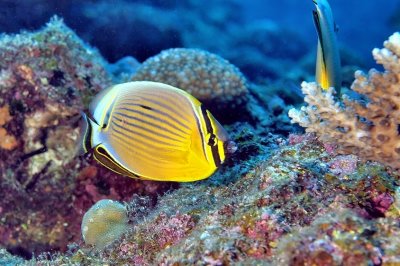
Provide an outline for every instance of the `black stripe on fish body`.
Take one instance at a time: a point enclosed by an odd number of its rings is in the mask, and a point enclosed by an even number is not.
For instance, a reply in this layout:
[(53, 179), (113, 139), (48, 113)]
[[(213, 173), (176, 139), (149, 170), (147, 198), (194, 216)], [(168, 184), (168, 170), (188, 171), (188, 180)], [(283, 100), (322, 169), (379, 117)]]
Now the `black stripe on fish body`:
[[(121, 137), (122, 135), (125, 140), (125, 141), (129, 142), (129, 140), (135, 141), (137, 142), (148, 143), (148, 146), (153, 148), (156, 149), (162, 147), (167, 147), (173, 149), (179, 149), (179, 147), (169, 142), (165, 142), (157, 139), (148, 135), (141, 133), (141, 132), (130, 129), (128, 129), (119, 125), (114, 121), (112, 121), (112, 129), (111, 133), (115, 133), (120, 135)], [(158, 145), (151, 145), (153, 144), (160, 144)], [(150, 143), (148, 142), (146, 141), (150, 141)]]
[(318, 12), (315, 10), (313, 10), (313, 14), (314, 22), (317, 32), (318, 38), (321, 48), (322, 53), (320, 54), (322, 55), (323, 67), (326, 68), (326, 62), (324, 49), (324, 45), (322, 32), (320, 18)]
[(117, 173), (125, 176), (134, 177), (138, 178), (139, 176), (125, 168), (116, 161), (107, 151), (102, 145), (98, 145), (94, 150), (93, 155), (96, 160), (109, 169)]
[[(119, 111), (124, 111), (136, 113), (136, 114), (145, 116), (154, 120), (156, 120), (162, 123), (164, 123), (173, 128), (183, 133), (187, 133), (183, 129), (190, 130), (190, 128), (185, 124), (181, 121), (178, 119), (184, 119), (181, 117), (174, 117), (170, 114), (166, 112), (165, 112), (158, 108), (152, 107), (151, 112), (151, 114), (146, 112), (142, 112), (145, 110), (136, 109), (136, 107), (140, 106), (140, 104), (132, 103), (124, 103), (122, 104), (115, 109)], [(190, 122), (185, 120), (186, 124)], [(182, 128), (178, 127), (181, 126)], [(175, 123), (170, 123), (173, 122)]]
[[(167, 169), (176, 169), (177, 167), (185, 171), (197, 169), (198, 168), (190, 166), (186, 163), (182, 164), (173, 157), (164, 156), (163, 151), (159, 149), (153, 152), (153, 154), (148, 152), (148, 150), (142, 145), (136, 145), (133, 150), (131, 145), (125, 142), (120, 139), (115, 139), (118, 145), (118, 149), (123, 151), (125, 154), (129, 154), (129, 160), (123, 161), (120, 162), (127, 168), (131, 169), (131, 171), (137, 173), (140, 177), (140, 174), (135, 168), (132, 162), (137, 163), (145, 163), (147, 168), (149, 166), (151, 167)], [(176, 157), (180, 157), (181, 153), (174, 152), (170, 153)]]
[(145, 105), (138, 105), (141, 107), (148, 110), (151, 110), (154, 109), (150, 107)]
[(206, 108), (202, 105), (200, 106), (202, 113), (202, 115), (204, 119), (206, 126), (207, 132), (211, 134), (213, 133), (213, 128), (210, 120), (208, 116)]
[(180, 114), (180, 117), (184, 117), (186, 121), (191, 115), (181, 111), (184, 108), (192, 109), (189, 103), (187, 98), (177, 93), (171, 94), (169, 92), (163, 91), (161, 94), (160, 92), (154, 93), (151, 91), (140, 91), (132, 97), (127, 97), (127, 100), (133, 101), (135, 103), (149, 106), (160, 110), (164, 109), (164, 113), (168, 111), (174, 114)]
[[(122, 123), (126, 122), (130, 125), (136, 124), (132, 120), (135, 120), (136, 122), (143, 123), (149, 126), (169, 133), (182, 139), (187, 138), (188, 133), (178, 128), (171, 123), (157, 116), (149, 115), (145, 113), (131, 109), (121, 108), (114, 112), (114, 117), (119, 118), (119, 120), (123, 120)], [(164, 126), (168, 126), (172, 129), (170, 129)], [(156, 120), (152, 123), (151, 120)], [(121, 119), (125, 117), (127, 119)], [(129, 122), (129, 119), (133, 122)]]
[(116, 97), (114, 97), (105, 114), (105, 116), (103, 120), (103, 123), (101, 128), (104, 129), (108, 127), (111, 117), (111, 115), (113, 111), (114, 106), (116, 102)]
[(196, 128), (198, 131), (201, 138), (201, 145), (203, 153), (204, 159), (208, 161), (206, 152), (205, 147), (205, 139), (206, 133), (202, 131), (201, 122), (198, 120), (202, 118), (200, 118), (198, 112), (194, 113), (196, 124)]
[[(157, 137), (158, 137), (171, 141), (180, 142), (183, 140), (181, 139), (177, 139), (161, 133), (161, 132), (166, 131), (164, 132), (169, 132), (175, 136), (180, 136), (164, 128), (148, 122), (139, 118), (130, 116), (117, 112), (115, 113), (114, 114), (114, 119), (120, 123), (122, 127), (129, 126), (129, 127), (139, 129)], [(142, 126), (137, 123), (132, 123), (123, 118), (127, 118), (131, 120), (136, 120), (136, 121), (149, 126), (154, 127), (160, 130), (156, 131), (152, 130), (151, 128)], [(128, 127), (125, 127), (127, 128), (125, 129), (129, 131)]]
[(210, 135), (210, 137), (207, 141), (207, 146), (208, 144), (211, 148), (212, 153), (215, 165), (218, 167), (221, 165), (221, 159), (219, 155), (218, 147), (219, 146), (214, 144), (216, 144), (215, 140), (216, 136), (215, 136), (210, 118), (208, 115), (207, 111), (204, 107), (203, 105), (200, 106), (202, 113), (202, 115), (206, 125), (207, 131)]

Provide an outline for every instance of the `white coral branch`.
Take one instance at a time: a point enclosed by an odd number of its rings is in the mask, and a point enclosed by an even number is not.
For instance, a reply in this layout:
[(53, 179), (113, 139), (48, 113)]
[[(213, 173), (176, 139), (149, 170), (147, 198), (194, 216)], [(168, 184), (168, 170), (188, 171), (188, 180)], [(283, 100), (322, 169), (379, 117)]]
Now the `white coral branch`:
[(325, 91), (315, 83), (302, 82), (302, 90), (305, 95), (304, 101), (308, 104), (299, 110), (291, 109), (289, 113), (293, 123), (298, 123), (308, 131), (316, 133), (322, 141), (336, 144), (340, 153), (354, 153), (367, 160), (373, 160), (382, 162), (396, 169), (400, 169), (400, 139), (399, 134), (400, 114), (400, 33), (395, 33), (384, 44), (385, 48), (373, 50), (373, 55), (378, 64), (382, 64), (386, 71), (382, 73), (372, 69), (367, 75), (358, 70), (355, 74), (355, 80), (350, 89), (366, 96), (370, 100), (365, 104), (351, 100), (344, 94), (343, 99), (344, 105), (335, 101), (333, 87)]

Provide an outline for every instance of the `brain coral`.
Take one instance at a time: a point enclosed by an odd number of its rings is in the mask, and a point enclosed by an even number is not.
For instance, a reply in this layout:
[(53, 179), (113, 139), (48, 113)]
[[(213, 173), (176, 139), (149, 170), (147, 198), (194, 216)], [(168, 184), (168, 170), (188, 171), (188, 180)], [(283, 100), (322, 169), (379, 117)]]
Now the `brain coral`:
[(107, 245), (121, 236), (121, 234), (125, 232), (128, 224), (128, 220), (127, 211), (124, 205), (116, 201), (105, 199), (99, 201), (86, 212), (83, 218), (81, 228), (83, 238), (86, 244), (93, 245), (98, 249), (102, 249)]
[(243, 75), (238, 68), (231, 64), (226, 60), (219, 56), (202, 50), (196, 49), (176, 48), (166, 50), (157, 55), (146, 60), (133, 76), (131, 80), (145, 80), (161, 82), (180, 88), (188, 92), (205, 104), (218, 118), (218, 111), (236, 110), (244, 106), (247, 100), (247, 83)]

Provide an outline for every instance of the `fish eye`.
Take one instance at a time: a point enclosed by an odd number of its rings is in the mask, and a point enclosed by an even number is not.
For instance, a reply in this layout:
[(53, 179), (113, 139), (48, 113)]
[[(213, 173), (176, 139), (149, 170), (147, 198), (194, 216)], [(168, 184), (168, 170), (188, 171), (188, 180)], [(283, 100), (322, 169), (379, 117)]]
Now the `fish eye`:
[(216, 139), (215, 141), (216, 137), (216, 136), (215, 134), (211, 134), (209, 139), (208, 144), (210, 146), (215, 146), (216, 144)]

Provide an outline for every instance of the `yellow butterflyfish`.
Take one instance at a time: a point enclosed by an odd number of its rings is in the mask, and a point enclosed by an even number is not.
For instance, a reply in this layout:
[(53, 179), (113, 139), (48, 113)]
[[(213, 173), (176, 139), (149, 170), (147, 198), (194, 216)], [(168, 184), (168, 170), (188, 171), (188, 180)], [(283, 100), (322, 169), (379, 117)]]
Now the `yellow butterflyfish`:
[(337, 28), (335, 24), (330, 6), (327, 0), (312, 0), (316, 7), (317, 8), (313, 12), (314, 23), (317, 31), (318, 37), (316, 68), (316, 80), (321, 86), (325, 90), (331, 87), (334, 87), (337, 93), (340, 94), (341, 84), (341, 69), (340, 56), (336, 36)]
[(84, 124), (82, 135), (81, 150), (86, 153), (92, 150), (94, 158), (106, 167), (122, 175), (150, 180), (188, 182), (208, 178), (224, 161), (226, 156), (236, 151), (237, 146), (229, 137), (226, 131), (205, 107), (195, 98), (185, 91), (162, 83), (146, 81), (136, 81), (115, 85), (98, 94), (89, 106), (90, 116), (83, 114)]

